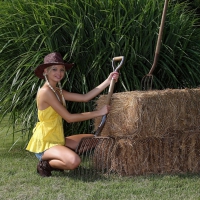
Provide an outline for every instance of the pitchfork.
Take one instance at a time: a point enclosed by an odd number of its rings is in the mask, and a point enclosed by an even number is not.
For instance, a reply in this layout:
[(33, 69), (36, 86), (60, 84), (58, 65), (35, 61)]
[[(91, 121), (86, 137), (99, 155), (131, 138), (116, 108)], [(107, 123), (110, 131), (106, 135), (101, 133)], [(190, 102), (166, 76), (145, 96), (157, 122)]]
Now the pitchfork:
[[(118, 72), (122, 66), (124, 61), (124, 57), (122, 56), (118, 56), (120, 57), (115, 57), (112, 59), (112, 63), (113, 71)], [(113, 93), (115, 82), (114, 78), (113, 80), (112, 78), (108, 93), (107, 98), (106, 105), (110, 105), (111, 97)], [(107, 118), (107, 115), (104, 115), (102, 118), (101, 122), (99, 126), (94, 135), (97, 136), (100, 134), (103, 129), (104, 126)], [(117, 67), (116, 66), (115, 62), (118, 62), (116, 61), (121, 61)]]
[(159, 31), (157, 43), (154, 57), (154, 61), (152, 66), (148, 74), (143, 77), (141, 82), (141, 86), (143, 90), (152, 90), (153, 80), (153, 72), (155, 69), (157, 65), (159, 57), (160, 50), (162, 37), (163, 33), (164, 26), (166, 15), (168, 4), (168, 0), (165, 0), (162, 16), (161, 23)]
[[(81, 154), (86, 151), (90, 149), (88, 148), (93, 148), (100, 142), (98, 141), (107, 140), (111, 140), (111, 138), (109, 137), (101, 137), (99, 136), (104, 127), (107, 117), (107, 115), (104, 115), (102, 118), (101, 122), (99, 126), (95, 132), (94, 135), (94, 137), (86, 137), (82, 138), (77, 147), (75, 152), (79, 154)], [(118, 72), (122, 66), (124, 62), (124, 56), (118, 56), (120, 57), (115, 57), (112, 59), (112, 63), (113, 71)], [(115, 84), (115, 79), (112, 79), (110, 84), (108, 94), (107, 96), (106, 105), (110, 105), (111, 97), (112, 96)], [(118, 66), (116, 66), (116, 62), (118, 62)]]

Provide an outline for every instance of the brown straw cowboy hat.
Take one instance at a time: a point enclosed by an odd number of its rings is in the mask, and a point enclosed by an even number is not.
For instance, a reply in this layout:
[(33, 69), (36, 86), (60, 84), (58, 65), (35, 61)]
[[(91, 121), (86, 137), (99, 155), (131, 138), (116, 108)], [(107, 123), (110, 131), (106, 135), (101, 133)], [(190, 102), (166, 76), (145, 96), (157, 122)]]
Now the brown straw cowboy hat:
[(46, 68), (53, 65), (64, 65), (66, 70), (68, 70), (72, 68), (74, 64), (72, 63), (73, 64), (68, 63), (64, 63), (63, 59), (60, 53), (56, 52), (54, 52), (49, 54), (44, 57), (44, 63), (40, 65), (36, 68), (34, 72), (35, 72), (35, 75), (41, 79), (44, 79), (43, 73), (45, 68)]

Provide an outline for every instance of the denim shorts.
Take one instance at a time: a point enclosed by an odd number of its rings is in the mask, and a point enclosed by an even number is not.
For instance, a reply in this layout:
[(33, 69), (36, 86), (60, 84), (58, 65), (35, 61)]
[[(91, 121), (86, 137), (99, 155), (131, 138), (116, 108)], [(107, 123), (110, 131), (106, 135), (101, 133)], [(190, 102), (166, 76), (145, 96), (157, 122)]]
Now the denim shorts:
[(40, 152), (42, 153), (35, 153), (35, 155), (39, 160), (40, 162), (42, 159), (42, 155), (43, 157), (44, 152)]

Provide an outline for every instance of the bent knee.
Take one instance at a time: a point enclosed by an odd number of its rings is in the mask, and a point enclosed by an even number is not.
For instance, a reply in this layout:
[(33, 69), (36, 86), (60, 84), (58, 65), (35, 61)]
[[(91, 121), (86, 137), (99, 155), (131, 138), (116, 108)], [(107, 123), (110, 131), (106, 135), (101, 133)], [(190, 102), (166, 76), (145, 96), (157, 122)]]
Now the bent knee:
[(81, 161), (80, 157), (78, 155), (74, 156), (74, 157), (70, 159), (70, 163), (66, 163), (67, 165), (67, 167), (68, 165), (70, 170), (76, 169), (79, 165), (80, 165)]

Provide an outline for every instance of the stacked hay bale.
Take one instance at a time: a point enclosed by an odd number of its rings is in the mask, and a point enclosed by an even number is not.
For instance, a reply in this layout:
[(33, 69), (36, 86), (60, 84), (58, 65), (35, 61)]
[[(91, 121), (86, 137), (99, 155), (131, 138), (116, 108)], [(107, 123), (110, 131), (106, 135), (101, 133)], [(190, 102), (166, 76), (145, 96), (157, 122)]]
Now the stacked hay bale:
[[(154, 173), (169, 173), (200, 172), (200, 96), (200, 89), (169, 89), (165, 90), (143, 91), (136, 91), (112, 94), (112, 108), (109, 114), (104, 128), (100, 136), (110, 136), (116, 139), (111, 154), (111, 160), (110, 171), (115, 172), (121, 175), (137, 175)], [(105, 104), (107, 95), (105, 95), (100, 97), (97, 103), (97, 108), (101, 107)], [(100, 125), (101, 118), (95, 119), (95, 126), (96, 128)]]

